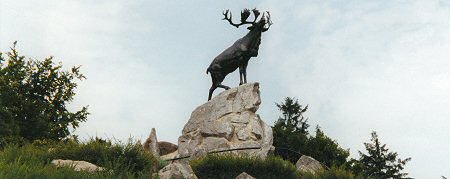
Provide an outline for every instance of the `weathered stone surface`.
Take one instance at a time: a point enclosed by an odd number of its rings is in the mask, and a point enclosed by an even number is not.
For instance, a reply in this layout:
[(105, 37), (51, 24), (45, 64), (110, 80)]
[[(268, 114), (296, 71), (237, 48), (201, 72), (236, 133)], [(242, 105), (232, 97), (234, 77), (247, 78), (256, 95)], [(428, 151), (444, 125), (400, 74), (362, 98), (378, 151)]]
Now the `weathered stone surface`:
[(225, 138), (229, 140), (232, 136), (234, 131), (234, 127), (230, 122), (226, 122), (214, 121), (213, 122), (209, 122), (209, 123), (204, 125), (204, 128), (200, 131), (203, 137), (212, 137)]
[(76, 161), (70, 160), (54, 159), (56, 160), (52, 160), (51, 163), (54, 167), (74, 167), (74, 170), (77, 171), (86, 171), (90, 172), (101, 171), (106, 170), (102, 167), (99, 167), (91, 163), (84, 161)]
[(190, 155), (194, 153), (198, 150), (202, 150), (206, 152), (227, 149), (251, 147), (261, 147), (261, 149), (245, 150), (237, 151), (240, 153), (245, 153), (254, 155), (264, 157), (273, 149), (272, 145), (273, 141), (272, 131), (271, 127), (264, 123), (259, 116), (255, 113), (258, 109), (261, 102), (258, 83), (248, 83), (232, 89), (226, 90), (204, 104), (198, 107), (193, 111), (189, 120), (184, 127), (182, 133), (178, 141), (178, 151), (181, 156)]
[(146, 150), (152, 153), (155, 157), (159, 157), (160, 156), (160, 152), (156, 135), (156, 131), (153, 127), (149, 136), (146, 140), (143, 145), (145, 150)]
[(161, 156), (169, 154), (174, 152), (177, 151), (178, 147), (177, 145), (169, 142), (163, 141), (159, 141), (161, 142), (158, 142), (159, 149), (159, 153)]
[(245, 172), (244, 172), (240, 174), (234, 179), (256, 179), (254, 177), (250, 175)]
[(313, 158), (309, 156), (304, 155), (297, 161), (296, 166), (297, 170), (304, 172), (308, 172), (314, 174), (319, 170), (323, 169), (323, 168), (320, 162), (319, 162)]
[(172, 152), (172, 153), (160, 156), (160, 159), (164, 160), (168, 160), (173, 159), (179, 157), (178, 151), (174, 151), (176, 152)]
[(179, 179), (197, 179), (197, 178), (187, 161), (175, 161), (166, 166), (158, 172), (161, 179), (174, 179), (172, 178)]

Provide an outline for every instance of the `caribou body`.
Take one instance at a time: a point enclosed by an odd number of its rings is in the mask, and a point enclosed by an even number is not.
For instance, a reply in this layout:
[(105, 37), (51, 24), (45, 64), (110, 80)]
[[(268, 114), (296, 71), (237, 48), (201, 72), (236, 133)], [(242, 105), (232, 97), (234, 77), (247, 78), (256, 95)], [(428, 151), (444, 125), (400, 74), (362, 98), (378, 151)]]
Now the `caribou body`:
[(223, 20), (227, 20), (229, 23), (237, 28), (242, 25), (247, 24), (252, 25), (247, 28), (249, 31), (245, 36), (239, 39), (231, 46), (225, 50), (221, 53), (215, 58), (207, 69), (206, 74), (210, 73), (212, 81), (212, 85), (209, 91), (208, 100), (210, 100), (215, 89), (219, 87), (226, 89), (226, 90), (231, 88), (222, 84), (222, 83), (226, 76), (227, 75), (232, 72), (239, 68), (240, 77), (240, 81), (239, 86), (247, 82), (246, 73), (246, 69), (249, 61), (251, 57), (256, 57), (258, 54), (259, 47), (261, 43), (261, 34), (269, 29), (271, 24), (270, 15), (268, 11), (266, 17), (264, 13), (258, 22), (257, 19), (261, 13), (255, 9), (252, 10), (255, 19), (252, 21), (247, 21), (247, 19), (250, 15), (250, 10), (245, 9), (241, 13), (241, 23), (236, 24), (231, 21), (232, 16), (228, 9), (222, 14), (225, 16)]

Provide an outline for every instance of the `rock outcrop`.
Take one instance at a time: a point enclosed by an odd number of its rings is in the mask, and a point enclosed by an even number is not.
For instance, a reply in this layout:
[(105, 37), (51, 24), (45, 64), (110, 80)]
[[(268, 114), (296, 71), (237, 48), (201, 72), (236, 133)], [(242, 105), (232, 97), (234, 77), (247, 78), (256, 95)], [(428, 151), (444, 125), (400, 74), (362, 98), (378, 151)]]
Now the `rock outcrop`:
[(259, 87), (259, 83), (248, 83), (235, 88), (224, 91), (206, 103), (198, 107), (193, 111), (189, 120), (183, 129), (182, 134), (179, 138), (178, 143), (178, 153), (182, 156), (195, 154), (200, 151), (207, 152), (230, 149), (258, 147), (261, 149), (233, 151), (236, 153), (245, 153), (261, 157), (264, 157), (275, 148), (272, 146), (273, 140), (272, 131), (271, 127), (264, 123), (256, 113), (261, 103)]
[(146, 140), (143, 145), (144, 149), (152, 153), (154, 155), (152, 156), (158, 157), (160, 156), (160, 152), (156, 135), (156, 131), (153, 127), (149, 136)]
[(314, 174), (319, 170), (323, 169), (323, 168), (320, 162), (309, 156), (303, 155), (303, 157), (302, 155), (298, 161), (297, 160), (296, 166), (297, 170), (301, 171), (302, 172), (308, 172)]
[(70, 160), (54, 159), (56, 160), (52, 160), (51, 163), (54, 167), (58, 168), (59, 167), (74, 167), (74, 170), (77, 171), (85, 171), (90, 172), (101, 171), (106, 170), (102, 167), (99, 167), (91, 163), (84, 161), (76, 161)]

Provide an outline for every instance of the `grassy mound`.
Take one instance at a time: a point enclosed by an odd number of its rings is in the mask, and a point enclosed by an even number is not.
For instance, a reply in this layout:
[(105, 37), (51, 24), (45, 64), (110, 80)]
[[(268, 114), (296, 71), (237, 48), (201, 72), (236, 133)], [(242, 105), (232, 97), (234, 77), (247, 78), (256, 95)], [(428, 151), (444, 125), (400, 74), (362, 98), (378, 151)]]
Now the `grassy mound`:
[(316, 178), (325, 179), (363, 179), (364, 177), (358, 175), (354, 175), (353, 173), (349, 171), (344, 168), (340, 167), (333, 167), (330, 169), (326, 170), (324, 169), (319, 171), (314, 174), (308, 173), (302, 173), (302, 179), (318, 179)]
[(282, 159), (278, 157), (268, 157), (265, 159), (255, 157), (251, 157), (243, 155), (223, 154), (210, 154), (203, 158), (191, 161), (190, 164), (198, 178), (218, 178), (216, 179), (234, 178), (241, 173), (245, 172), (254, 177), (259, 179), (270, 178), (282, 178), (287, 179), (296, 178), (300, 178), (300, 173), (297, 172), (295, 166), (289, 162)]
[[(143, 151), (142, 147), (139, 143), (131, 142), (114, 144), (110, 141), (99, 139), (92, 139), (86, 142), (78, 142), (73, 140), (69, 140), (64, 142), (57, 142), (39, 141), (21, 146), (13, 145), (7, 146), (0, 151), (0, 178), (151, 178), (153, 167), (157, 160), (149, 154)], [(108, 171), (91, 173), (83, 172), (76, 172), (69, 168), (54, 168), (49, 163), (54, 159), (83, 160), (108, 169)]]

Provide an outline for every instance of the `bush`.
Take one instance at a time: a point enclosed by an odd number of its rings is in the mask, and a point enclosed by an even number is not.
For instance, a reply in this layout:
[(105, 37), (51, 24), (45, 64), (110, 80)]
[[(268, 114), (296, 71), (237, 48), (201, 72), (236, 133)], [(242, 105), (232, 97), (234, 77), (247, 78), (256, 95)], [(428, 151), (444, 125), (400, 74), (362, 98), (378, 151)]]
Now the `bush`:
[(321, 170), (315, 173), (316, 174), (308, 173), (302, 173), (302, 179), (314, 179), (318, 178), (323, 179), (363, 179), (363, 177), (361, 176), (356, 176), (350, 171), (349, 171), (342, 167), (332, 167), (331, 169), (327, 170)]
[[(32, 144), (28, 144), (20, 147), (15, 145), (5, 147), (0, 153), (0, 178), (11, 178), (9, 176), (16, 176), (15, 174), (23, 172), (36, 175), (18, 175), (23, 177), (18, 178), (45, 178), (54, 176), (58, 179), (61, 173), (72, 175), (70, 171), (53, 169), (50, 164), (51, 160), (56, 159), (82, 160), (87, 161), (99, 166), (109, 169), (111, 171), (105, 172), (100, 172), (96, 174), (88, 174), (89, 177), (124, 178), (151, 178), (154, 164), (157, 160), (152, 156), (144, 151), (142, 147), (139, 143), (134, 143), (130, 140), (126, 143), (122, 143), (114, 144), (110, 141), (100, 139), (96, 138), (84, 143), (77, 142), (76, 140), (70, 140), (63, 142), (41, 141), (37, 141)], [(77, 178), (80, 175), (73, 175)], [(48, 176), (46, 177), (38, 177), (40, 176)], [(86, 174), (79, 174), (84, 176)]]
[(283, 178), (287, 179), (292, 178), (300, 178), (300, 173), (296, 169), (294, 165), (289, 162), (282, 159), (278, 157), (268, 157), (264, 159), (256, 157), (252, 157), (243, 155), (225, 154), (210, 154), (203, 158), (191, 161), (190, 164), (194, 171), (197, 177), (202, 178), (234, 178), (241, 173), (245, 172), (254, 177), (259, 179), (268, 178)]
[(5, 56), (0, 51), (0, 149), (10, 143), (20, 143), (24, 141), (31, 142), (38, 139), (46, 139), (61, 140), (70, 135), (71, 131), (77, 129), (80, 123), (86, 121), (88, 113), (87, 106), (77, 110), (69, 110), (68, 104), (73, 101), (75, 94), (75, 90), (78, 86), (77, 82), (86, 78), (80, 71), (80, 67), (73, 67), (69, 70), (64, 69), (61, 63), (55, 63), (52, 57), (47, 58), (40, 60), (28, 58), (19, 54), (15, 47), (16, 43), (15, 41), (11, 49)]

